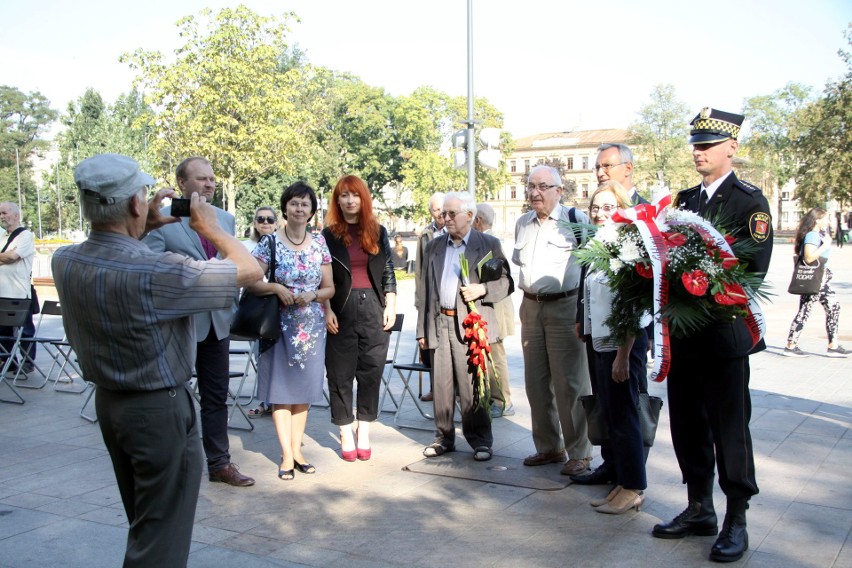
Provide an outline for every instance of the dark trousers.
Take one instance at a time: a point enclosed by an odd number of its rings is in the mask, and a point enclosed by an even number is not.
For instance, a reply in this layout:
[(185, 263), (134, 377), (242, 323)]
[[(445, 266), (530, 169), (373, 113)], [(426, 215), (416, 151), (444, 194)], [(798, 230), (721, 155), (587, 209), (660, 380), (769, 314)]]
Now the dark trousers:
[(383, 330), (383, 308), (373, 289), (353, 289), (341, 312), (337, 314), (338, 324), (338, 334), (328, 334), (326, 346), (326, 372), (329, 390), (332, 423), (341, 426), (353, 423), (355, 419), (353, 412), (353, 380), (357, 382), (357, 416), (359, 421), (371, 422), (377, 419), (381, 379), (385, 366), (391, 333)]
[(207, 461), (208, 471), (213, 472), (226, 467), (230, 462), (228, 430), (228, 415), (227, 398), (229, 383), (229, 354), (230, 338), (218, 339), (212, 325), (206, 339), (197, 343), (196, 368), (200, 398), (202, 437), (203, 445)]
[(667, 380), (670, 421), (673, 445), (683, 477), (683, 482), (691, 486), (711, 485), (714, 474), (714, 463), (718, 466), (719, 484), (728, 498), (748, 498), (758, 493), (749, 423), (751, 415), (751, 403), (749, 389), (750, 368), (748, 356), (726, 359), (717, 358), (715, 353), (693, 353), (688, 350), (673, 349), (671, 367)]
[(480, 408), (474, 412), (473, 390), (471, 377), (467, 360), (467, 344), (459, 337), (456, 316), (441, 315), (437, 319), (437, 333), (438, 343), (432, 351), (433, 367), (432, 371), (436, 436), (446, 448), (455, 445), (455, 428), (453, 423), (455, 392), (458, 392), (461, 411), (462, 431), (467, 442), (474, 449), (481, 446), (492, 447), (493, 439), (488, 401)]
[(619, 383), (612, 380), (612, 367), (617, 351), (595, 352), (595, 368), (597, 380), (593, 382), (599, 390), (599, 397), (610, 432), (610, 443), (609, 454), (615, 467), (617, 484), (629, 489), (645, 489), (647, 485), (645, 465), (646, 454), (641, 431), (638, 408), (638, 395), (640, 391), (641, 377), (646, 374), (647, 354), (647, 342), (644, 335), (637, 338), (629, 355), (629, 380)]
[[(29, 339), (34, 337), (35, 333), (35, 329), (32, 312), (30, 313), (23, 327), (22, 339)], [(31, 361), (35, 360), (37, 352), (37, 345), (35, 342), (21, 343), (21, 350), (27, 354)], [(14, 345), (15, 341), (11, 339), (2, 339), (0, 343), (3, 347), (2, 359), (6, 358)], [(0, 337), (13, 337), (15, 333), (15, 328), (6, 326), (0, 326)], [(14, 365), (9, 368), (14, 370)]]
[(201, 452), (195, 411), (191, 395), (183, 385), (177, 388), (145, 392), (110, 391), (104, 388), (97, 388), (95, 406), (105, 445), (110, 455), (129, 525), (124, 567), (186, 566), (189, 551), (202, 470)]

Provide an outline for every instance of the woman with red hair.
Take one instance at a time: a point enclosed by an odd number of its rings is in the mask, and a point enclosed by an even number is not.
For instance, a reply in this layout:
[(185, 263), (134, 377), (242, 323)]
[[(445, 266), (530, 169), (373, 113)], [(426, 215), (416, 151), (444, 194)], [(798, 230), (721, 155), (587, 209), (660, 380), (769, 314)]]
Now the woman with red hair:
[[(335, 293), (326, 305), (327, 344), (325, 361), (330, 397), (332, 422), (340, 427), (341, 455), (345, 461), (368, 460), (371, 455), (369, 424), (377, 419), (380, 388), (390, 337), (388, 330), (393, 326), (396, 316), (396, 287), (391, 250), (386, 229), (379, 224), (373, 213), (371, 195), (366, 183), (357, 176), (347, 175), (339, 180), (333, 190), (325, 227), (322, 232), (332, 256), (332, 269)], [(357, 381), (357, 429), (353, 431), (353, 379)]]

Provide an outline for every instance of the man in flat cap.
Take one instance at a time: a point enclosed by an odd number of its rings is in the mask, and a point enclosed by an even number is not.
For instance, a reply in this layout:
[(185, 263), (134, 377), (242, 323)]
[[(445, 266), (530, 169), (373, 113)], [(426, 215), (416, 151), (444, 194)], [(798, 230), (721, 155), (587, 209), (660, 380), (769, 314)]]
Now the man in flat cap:
[[(750, 497), (758, 493), (749, 424), (751, 409), (749, 390), (749, 354), (766, 349), (762, 338), (755, 347), (742, 317), (730, 321), (711, 324), (689, 338), (671, 338), (671, 365), (667, 383), (671, 429), (674, 448), (688, 493), (688, 507), (670, 522), (655, 525), (653, 535), (659, 538), (682, 538), (691, 534), (706, 536), (718, 534), (718, 527), (713, 502), (714, 469), (718, 468), (720, 485), (727, 498), (727, 509), (722, 529), (710, 553), (710, 560), (727, 563), (740, 559), (748, 547), (746, 511)], [(733, 157), (738, 148), (737, 138), (744, 116), (706, 108), (693, 119), (690, 140), (696, 169), (703, 179), (700, 185), (681, 191), (677, 196), (678, 206), (721, 224), (736, 238), (752, 240), (757, 250), (750, 262), (749, 271), (766, 274), (772, 250), (772, 227), (769, 206), (760, 189), (738, 179), (732, 170)]]
[(97, 384), (96, 411), (106, 448), (110, 455), (129, 525), (124, 567), (186, 566), (189, 550), (202, 468), (198, 428), (192, 396), (186, 387), (193, 369), (195, 346), (193, 315), (230, 306), (238, 288), (252, 284), (263, 276), (258, 264), (243, 245), (219, 226), (215, 210), (202, 195), (192, 195), (190, 226), (216, 246), (222, 258), (200, 261), (176, 253), (151, 251), (140, 239), (146, 232), (180, 220), (160, 213), (161, 199), (176, 196), (172, 189), (162, 189), (148, 202), (145, 193), (155, 179), (139, 170), (137, 163), (129, 157), (105, 153), (82, 161), (75, 170), (83, 216), (92, 224), (87, 241), (58, 249), (51, 261), (68, 341), (77, 354), (85, 378)]

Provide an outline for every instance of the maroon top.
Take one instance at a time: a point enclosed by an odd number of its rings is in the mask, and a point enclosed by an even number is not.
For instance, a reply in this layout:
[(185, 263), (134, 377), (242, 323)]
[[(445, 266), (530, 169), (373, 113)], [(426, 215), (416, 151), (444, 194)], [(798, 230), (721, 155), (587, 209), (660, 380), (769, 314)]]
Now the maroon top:
[(352, 289), (370, 289), (372, 288), (367, 269), (369, 257), (367, 253), (361, 248), (360, 239), (357, 225), (351, 224), (348, 227), (348, 232), (351, 242), (347, 249), (350, 259), (350, 268), (352, 276)]

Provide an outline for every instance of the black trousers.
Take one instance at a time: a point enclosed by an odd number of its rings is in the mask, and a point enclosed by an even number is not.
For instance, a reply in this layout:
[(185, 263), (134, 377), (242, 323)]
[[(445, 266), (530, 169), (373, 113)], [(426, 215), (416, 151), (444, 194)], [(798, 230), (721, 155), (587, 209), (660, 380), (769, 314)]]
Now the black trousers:
[(712, 353), (673, 349), (671, 367), (667, 380), (670, 421), (673, 444), (684, 482), (690, 486), (708, 486), (713, 480), (715, 465), (718, 469), (720, 486), (728, 498), (748, 498), (758, 493), (749, 423), (751, 415), (751, 403), (749, 389), (750, 370), (748, 356), (723, 359)]
[(638, 396), (642, 382), (642, 377), (646, 377), (647, 353), (647, 342), (644, 334), (636, 338), (629, 356), (629, 380), (619, 383), (612, 380), (612, 367), (617, 351), (594, 352), (596, 379), (598, 394), (610, 432), (610, 446), (606, 449), (615, 467), (617, 484), (629, 489), (642, 490), (647, 487), (645, 461), (647, 456), (642, 437), (638, 407)]
[(97, 416), (105, 445), (110, 455), (129, 526), (124, 567), (186, 566), (189, 552), (202, 470), (201, 454), (195, 410), (191, 395), (184, 385), (176, 388), (145, 392), (110, 391), (104, 388), (97, 388), (95, 403)]
[(230, 364), (229, 356), (230, 338), (218, 339), (212, 325), (206, 339), (197, 343), (196, 368), (200, 398), (202, 435), (203, 446), (207, 460), (208, 471), (213, 472), (226, 467), (230, 462), (228, 430), (228, 413), (227, 400)]
[(355, 419), (353, 412), (353, 381), (357, 381), (357, 417), (359, 421), (371, 422), (377, 420), (381, 379), (385, 366), (391, 334), (383, 329), (383, 308), (373, 289), (353, 289), (341, 312), (337, 314), (339, 333), (327, 335), (326, 352), (326, 372), (329, 390), (332, 423), (341, 426), (353, 423)]

